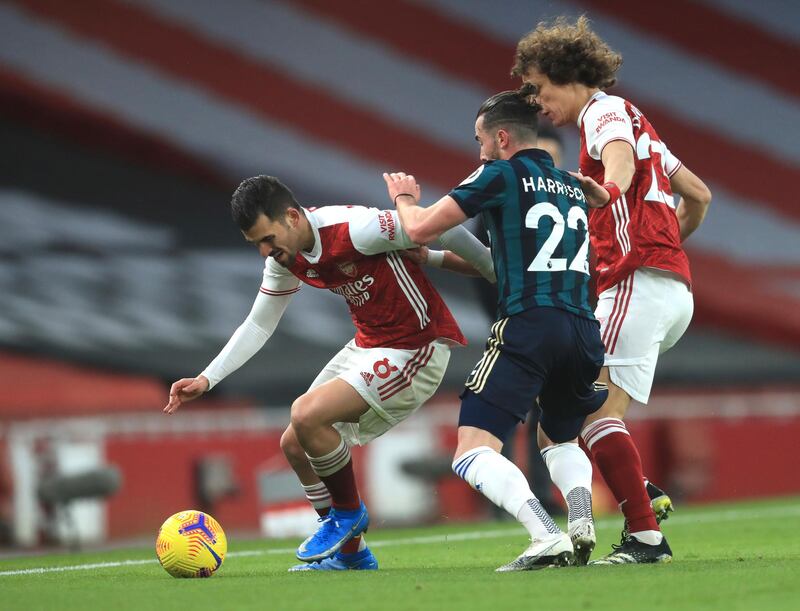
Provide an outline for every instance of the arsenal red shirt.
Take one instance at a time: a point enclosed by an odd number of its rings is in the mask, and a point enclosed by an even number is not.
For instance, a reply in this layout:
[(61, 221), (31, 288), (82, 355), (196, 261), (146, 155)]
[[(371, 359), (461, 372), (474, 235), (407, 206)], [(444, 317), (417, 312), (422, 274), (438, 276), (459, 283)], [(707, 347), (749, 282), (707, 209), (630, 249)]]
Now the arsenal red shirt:
[(679, 226), (669, 179), (681, 166), (681, 162), (672, 154), (644, 115), (627, 100), (598, 91), (589, 101), (579, 115), (578, 124), (581, 134), (580, 171), (601, 184), (605, 182), (601, 154), (605, 145), (616, 140), (628, 142), (634, 150), (635, 172), (629, 190), (614, 203), (599, 209), (591, 209), (589, 220), (591, 243), (597, 259), (596, 272), (599, 293), (617, 284), (640, 267), (652, 267), (673, 272), (690, 285), (691, 279), (688, 259), (681, 245)]

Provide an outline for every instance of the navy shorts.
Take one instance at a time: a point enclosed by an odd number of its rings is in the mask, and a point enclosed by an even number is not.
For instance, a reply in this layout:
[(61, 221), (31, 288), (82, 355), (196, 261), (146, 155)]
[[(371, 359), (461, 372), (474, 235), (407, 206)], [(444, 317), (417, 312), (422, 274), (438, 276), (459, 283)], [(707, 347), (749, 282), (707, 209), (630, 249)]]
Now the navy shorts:
[(469, 375), (463, 395), (459, 426), (474, 426), (490, 432), (503, 441), (516, 424), (524, 421), (538, 397), (542, 413), (539, 423), (545, 433), (555, 443), (566, 442), (578, 436), (586, 416), (598, 410), (607, 397), (607, 390), (597, 391), (594, 385), (603, 364), (604, 350), (597, 321), (578, 316), (564, 310), (548, 307), (538, 307), (494, 322), (484, 355)]

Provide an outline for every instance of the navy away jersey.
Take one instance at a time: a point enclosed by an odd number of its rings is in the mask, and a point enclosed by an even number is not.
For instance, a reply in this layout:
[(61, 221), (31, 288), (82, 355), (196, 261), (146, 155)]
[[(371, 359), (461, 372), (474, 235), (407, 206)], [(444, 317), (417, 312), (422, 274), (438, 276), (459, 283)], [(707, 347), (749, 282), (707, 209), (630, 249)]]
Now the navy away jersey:
[(586, 200), (578, 181), (566, 172), (556, 168), (549, 154), (539, 149), (527, 149), (516, 153), (511, 159), (488, 161), (449, 193), (470, 218), (480, 213), (489, 234), (499, 293), (498, 312), (500, 317), (513, 315), (535, 307), (556, 307), (587, 318), (594, 318), (588, 299), (589, 289), (589, 239)]

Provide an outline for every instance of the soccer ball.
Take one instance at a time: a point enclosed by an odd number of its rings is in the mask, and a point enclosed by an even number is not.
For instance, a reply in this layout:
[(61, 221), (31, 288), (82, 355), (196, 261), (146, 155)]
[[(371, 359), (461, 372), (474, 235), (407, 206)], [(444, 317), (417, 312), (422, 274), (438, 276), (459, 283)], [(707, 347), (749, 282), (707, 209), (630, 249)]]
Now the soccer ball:
[(170, 516), (161, 526), (156, 539), (156, 555), (162, 567), (173, 577), (210, 577), (221, 565), (227, 551), (227, 540), (222, 528), (214, 518), (204, 512), (193, 510), (186, 510)]

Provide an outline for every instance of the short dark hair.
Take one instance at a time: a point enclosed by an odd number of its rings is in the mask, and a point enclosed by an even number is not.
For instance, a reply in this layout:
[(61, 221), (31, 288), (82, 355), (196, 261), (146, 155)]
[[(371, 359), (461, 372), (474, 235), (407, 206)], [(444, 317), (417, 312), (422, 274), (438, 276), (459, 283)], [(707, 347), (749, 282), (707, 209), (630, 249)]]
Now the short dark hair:
[(526, 85), (517, 90), (504, 91), (496, 94), (484, 101), (478, 111), (476, 118), (483, 116), (483, 123), (484, 129), (488, 129), (501, 126), (521, 137), (528, 139), (537, 135), (538, 127), (538, 114), (541, 108), (531, 99), (532, 89)]
[(276, 177), (265, 175), (260, 175), (243, 180), (234, 193), (231, 200), (231, 207), (232, 217), (242, 231), (246, 231), (253, 227), (262, 213), (271, 220), (281, 220), (289, 208), (301, 209), (291, 191)]

